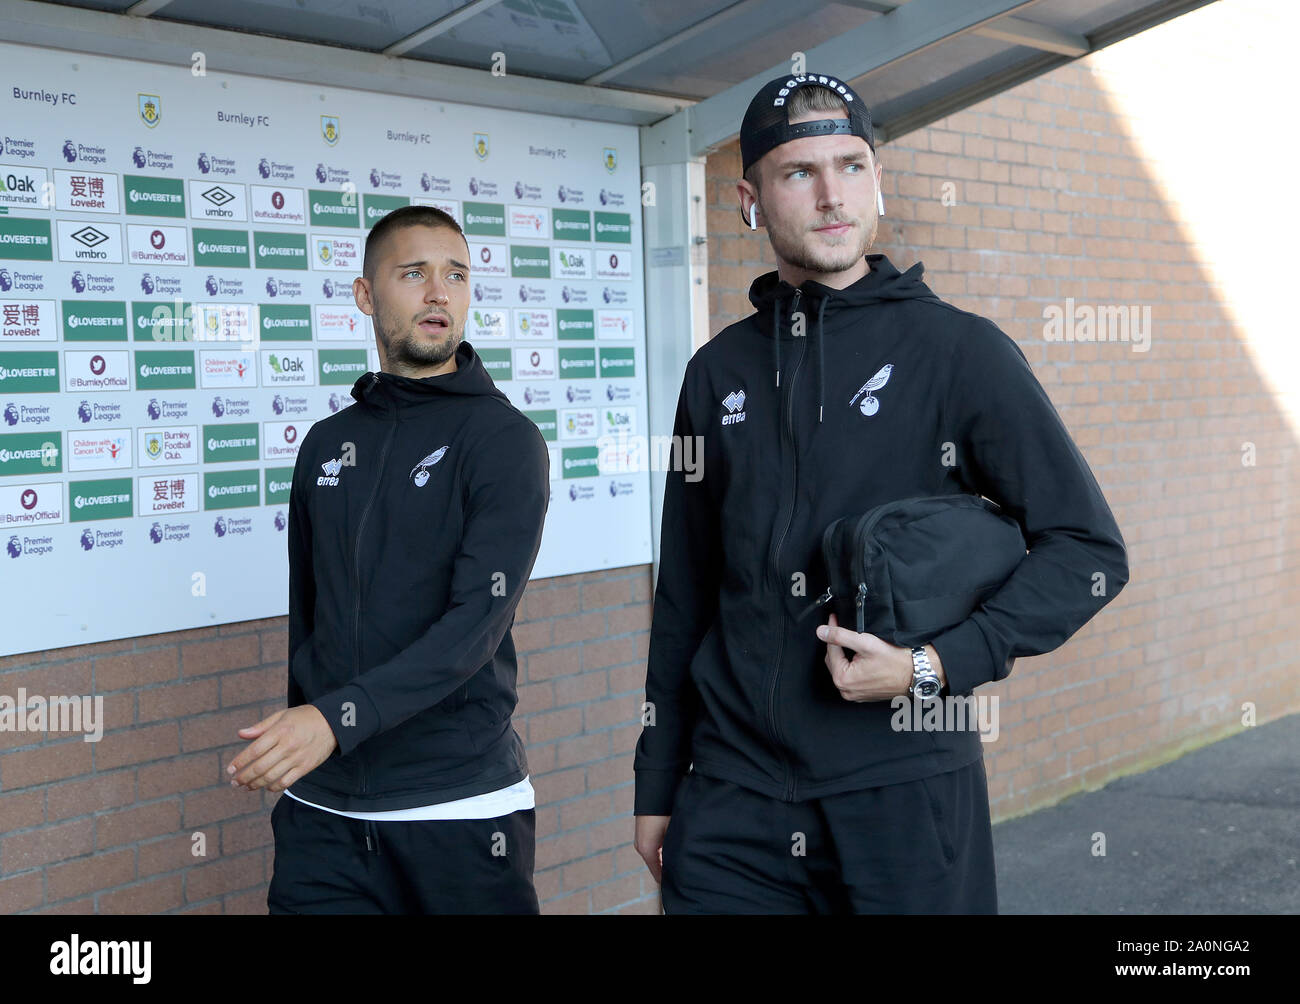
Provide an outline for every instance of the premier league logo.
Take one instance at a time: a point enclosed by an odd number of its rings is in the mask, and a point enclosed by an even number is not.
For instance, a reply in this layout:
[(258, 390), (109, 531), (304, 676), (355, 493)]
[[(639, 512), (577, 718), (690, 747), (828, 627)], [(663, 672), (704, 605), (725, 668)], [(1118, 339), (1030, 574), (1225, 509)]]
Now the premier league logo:
[(475, 283), (473, 291), (475, 301), (482, 301), (484, 296), (483, 289), (481, 284)]
[(523, 187), (521, 181), (516, 181), (514, 188), (514, 191), (517, 199), (521, 199), (523, 196)]
[(573, 386), (566, 387), (566, 394), (567, 400), (571, 403), (573, 403), (576, 395)]
[(78, 270), (73, 273), (70, 279), (71, 286), (76, 293), (84, 293), (86, 286), (83, 274)]
[(318, 182), (323, 183), (327, 180), (327, 174), (325, 166), (323, 163), (318, 163), (315, 173)]
[(268, 160), (265, 158), (260, 158), (258, 165), (258, 171), (260, 176), (264, 179), (269, 179), (270, 175), (270, 166)]
[(565, 190), (563, 185), (559, 185), (557, 191), (557, 195), (558, 201), (562, 202), (566, 202), (566, 195)]
[(606, 190), (602, 188), (599, 193), (599, 200), (602, 205), (606, 205), (608, 201), (607, 196)]
[(142, 147), (136, 146), (132, 153), (132, 161), (137, 168), (145, 168), (147, 161), (146, 156)]
[(524, 395), (525, 403), (532, 404), (534, 395), (531, 387), (526, 387), (524, 391)]
[(82, 400), (79, 405), (77, 411), (78, 418), (84, 423), (89, 423), (92, 419), (93, 415), (91, 407), (87, 400)]
[(333, 298), (334, 293), (332, 280), (328, 279), (324, 280), (322, 288), (324, 296), (327, 298)]
[(216, 296), (218, 292), (218, 283), (215, 276), (209, 274), (205, 281), (205, 290), (209, 296)]
[(527, 302), (528, 298), (528, 293), (526, 285), (521, 284), (519, 291), (519, 298), (521, 302)]
[(603, 300), (607, 303), (611, 302), (612, 296), (611, 292), (608, 286), (602, 289), (602, 296)]
[(87, 551), (91, 550), (94, 545), (94, 539), (93, 535), (89, 529), (82, 532), (80, 539), (80, 544), (83, 549)]
[(277, 510), (274, 517), (274, 526), (277, 531), (283, 531), (286, 526), (286, 518), (283, 510)]
[(225, 407), (223, 399), (219, 396), (214, 399), (212, 405), (212, 411), (215, 417), (220, 418), (224, 415)]
[(561, 293), (562, 299), (566, 303), (570, 301), (571, 295), (569, 289), (566, 284), (566, 286), (562, 287)]
[(155, 522), (151, 525), (149, 532), (150, 540), (155, 544), (161, 542), (163, 536), (160, 524), (161, 523)]
[(220, 516), (216, 518), (214, 525), (214, 533), (219, 538), (224, 536), (227, 530), (224, 518)]
[(278, 394), (273, 397), (272, 405), (274, 413), (278, 415), (283, 414), (284, 410), (284, 404), (282, 396)]
[(331, 393), (329, 397), (328, 404), (332, 413), (337, 413), (341, 406), (341, 400), (337, 393)]
[(144, 273), (141, 278), (141, 287), (144, 293), (151, 294), (154, 292), (155, 286), (152, 276), (148, 273)]
[(372, 187), (377, 188), (380, 186), (380, 175), (377, 169), (372, 168), (369, 174), (369, 177)]
[(156, 398), (151, 398), (147, 406), (147, 413), (150, 419), (157, 420), (160, 416), (160, 407)]
[(278, 293), (278, 288), (275, 279), (272, 277), (268, 277), (265, 288), (268, 296), (275, 297)]
[(197, 161), (197, 165), (200, 172), (205, 175), (210, 172), (210, 162), (205, 152), (201, 152), (198, 156)]
[(7, 544), (7, 552), (11, 558), (16, 558), (22, 554), (22, 548), (19, 538), (15, 535), (10, 537)]
[(72, 140), (66, 140), (62, 147), (62, 154), (67, 162), (71, 163), (76, 161), (77, 157), (76, 148)]
[(477, 195), (479, 190), (477, 182), (475, 178), (471, 177), (468, 183), (468, 187), (471, 194)]
[(569, 496), (571, 500), (576, 500), (578, 496), (577, 486), (571, 486), (569, 492)]
[(0, 291), (6, 292), (12, 289), (12, 280), (10, 274), (7, 269), (0, 268)]
[(426, 173), (422, 173), (420, 181), (421, 187), (426, 192), (431, 189), (431, 182), (430, 177), (427, 172)]
[(4, 410), (3, 415), (5, 422), (11, 426), (18, 424), (19, 420), (19, 412), (15, 404), (11, 402), (7, 404)]

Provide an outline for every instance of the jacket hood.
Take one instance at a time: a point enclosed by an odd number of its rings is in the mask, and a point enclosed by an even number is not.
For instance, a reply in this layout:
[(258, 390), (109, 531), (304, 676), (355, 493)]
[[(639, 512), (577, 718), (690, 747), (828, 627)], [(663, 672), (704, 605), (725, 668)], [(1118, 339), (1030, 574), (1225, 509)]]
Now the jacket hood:
[(496, 386), (477, 353), (469, 342), (462, 340), (456, 350), (457, 369), (453, 372), (422, 378), (412, 378), (385, 372), (367, 372), (358, 379), (350, 392), (355, 400), (381, 411), (427, 404), (441, 395), (494, 396), (508, 402), (508, 397)]
[(783, 311), (792, 311), (797, 301), (812, 324), (806, 323), (803, 333), (813, 337), (818, 361), (818, 391), (819, 423), (823, 414), (824, 368), (822, 346), (823, 324), (827, 321), (833, 323), (852, 310), (881, 302), (919, 298), (939, 299), (922, 280), (924, 265), (918, 262), (902, 273), (881, 253), (865, 255), (870, 271), (860, 279), (844, 289), (834, 289), (809, 278), (796, 288), (780, 278), (777, 271), (768, 272), (754, 280), (750, 287), (749, 298), (757, 312), (755, 320), (763, 337), (772, 339), (772, 357), (776, 387), (780, 386), (780, 341), (793, 336), (789, 316), (782, 320)]

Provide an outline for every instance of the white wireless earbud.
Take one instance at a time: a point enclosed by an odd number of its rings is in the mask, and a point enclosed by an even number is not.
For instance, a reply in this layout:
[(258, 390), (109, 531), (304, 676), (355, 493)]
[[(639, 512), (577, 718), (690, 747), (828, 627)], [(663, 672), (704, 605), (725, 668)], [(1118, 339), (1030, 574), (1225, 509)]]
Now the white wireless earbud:
[(749, 222), (751, 230), (757, 230), (756, 221), (756, 202), (751, 204), (751, 207), (749, 211)]
[(885, 215), (885, 211), (883, 201), (883, 192), (878, 189), (878, 215), (882, 217)]

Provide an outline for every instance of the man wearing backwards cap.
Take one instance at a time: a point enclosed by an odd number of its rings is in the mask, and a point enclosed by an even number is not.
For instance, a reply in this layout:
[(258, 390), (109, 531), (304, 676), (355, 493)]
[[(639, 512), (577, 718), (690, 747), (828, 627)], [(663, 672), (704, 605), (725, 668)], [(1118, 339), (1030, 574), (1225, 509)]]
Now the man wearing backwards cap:
[[(1017, 345), (991, 322), (943, 302), (921, 280), (921, 263), (901, 274), (883, 254), (866, 254), (884, 211), (870, 113), (853, 89), (831, 76), (802, 75), (773, 79), (752, 100), (740, 130), (744, 177), (737, 185), (742, 215), (752, 228), (766, 227), (779, 267), (750, 286), (755, 313), (726, 328), (698, 351), (687, 365), (673, 433), (703, 438), (704, 478), (688, 482), (680, 469), (668, 474), (646, 685), (648, 716), (635, 756), (636, 848), (660, 883), (666, 913), (996, 913), (997, 898), (986, 781), (978, 731), (891, 728), (892, 702), (932, 670), (946, 698), (1007, 677), (1016, 656), (1051, 651), (1093, 616), (1128, 580), (1125, 543), (1095, 479)], [(1019, 522), (1030, 551), (1001, 589), (967, 620), (914, 649), (897, 647), (873, 635), (796, 619), (824, 580), (820, 536), (829, 521), (896, 499), (956, 493), (985, 494)], [(1087, 586), (1098, 571), (1110, 586), (1100, 598)]]

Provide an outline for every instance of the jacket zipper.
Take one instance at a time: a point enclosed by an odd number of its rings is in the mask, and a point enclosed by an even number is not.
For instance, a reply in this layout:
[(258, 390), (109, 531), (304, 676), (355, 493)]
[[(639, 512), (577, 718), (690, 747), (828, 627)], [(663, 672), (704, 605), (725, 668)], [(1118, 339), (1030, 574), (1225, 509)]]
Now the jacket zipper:
[[(362, 534), (370, 511), (381, 486), (385, 461), (395, 433), (397, 424), (396, 410), (394, 410), (392, 425), (385, 440), (371, 493), (364, 508), (358, 525), (354, 546), (354, 655), (355, 675), (361, 675), (360, 645), (360, 618), (361, 606), (360, 583), (360, 561)], [(368, 785), (363, 750), (358, 746), (356, 750), (360, 779), (360, 794), (366, 794)]]
[[(784, 587), (780, 574), (779, 562), (780, 552), (793, 519), (793, 512), (797, 499), (797, 475), (798, 469), (792, 420), (795, 383), (804, 358), (805, 348), (801, 343), (799, 357), (786, 390), (787, 394), (783, 428), (789, 439), (793, 469), (792, 473), (789, 512), (786, 523), (775, 543), (770, 560), (779, 596)], [(784, 800), (793, 800), (796, 788), (793, 771), (783, 749), (783, 744), (776, 718), (776, 696), (781, 660), (783, 656), (786, 630), (784, 604), (782, 600), (781, 627), (776, 659), (772, 672), (768, 698), (769, 729), (782, 762), (787, 780), (785, 789)], [(796, 289), (791, 306), (791, 322), (801, 297), (801, 290)], [(779, 339), (779, 325), (773, 330), (773, 337)]]

